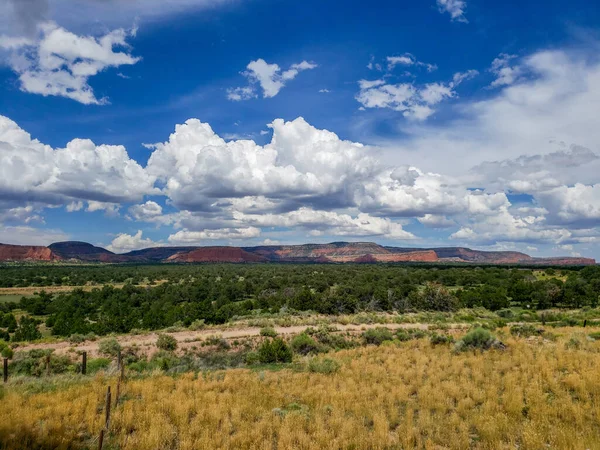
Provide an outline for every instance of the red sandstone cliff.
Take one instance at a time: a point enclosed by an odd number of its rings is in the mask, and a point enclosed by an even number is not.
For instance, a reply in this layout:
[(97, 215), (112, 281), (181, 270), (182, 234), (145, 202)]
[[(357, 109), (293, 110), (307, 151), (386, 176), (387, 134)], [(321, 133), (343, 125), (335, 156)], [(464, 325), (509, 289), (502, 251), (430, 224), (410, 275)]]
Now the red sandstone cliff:
[(253, 262), (263, 262), (267, 261), (264, 257), (247, 252), (237, 247), (204, 247), (191, 251), (178, 253), (172, 256), (167, 259), (168, 262), (185, 262), (189, 263), (200, 262), (228, 262), (232, 263)]
[(62, 259), (47, 247), (37, 246), (24, 246), (16, 245), (0, 244), (0, 261), (56, 261)]

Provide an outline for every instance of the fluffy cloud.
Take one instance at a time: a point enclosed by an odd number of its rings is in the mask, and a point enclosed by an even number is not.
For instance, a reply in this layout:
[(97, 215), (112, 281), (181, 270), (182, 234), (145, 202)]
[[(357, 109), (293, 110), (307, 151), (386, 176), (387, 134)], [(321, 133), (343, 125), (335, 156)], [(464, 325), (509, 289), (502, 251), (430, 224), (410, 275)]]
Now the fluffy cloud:
[(404, 53), (403, 55), (397, 56), (389, 56), (386, 58), (388, 70), (393, 70), (397, 65), (404, 66), (418, 66), (425, 67), (429, 73), (430, 72), (437, 70), (437, 65), (433, 64), (425, 63), (418, 61), (412, 54), (408, 53)]
[[(54, 149), (34, 139), (14, 122), (4, 116), (0, 116), (0, 198), (5, 198), (20, 202), (40, 202), (59, 205), (83, 200), (102, 203), (118, 203), (136, 200), (153, 191), (154, 179), (137, 163), (130, 159), (124, 147), (103, 145), (97, 146), (90, 140), (76, 139), (68, 143), (65, 148)], [(83, 207), (78, 202), (68, 207), (73, 211)], [(90, 204), (91, 209), (107, 209), (97, 208), (96, 204)]]
[[(108, 99), (97, 98), (88, 82), (89, 78), (108, 68), (135, 64), (140, 60), (128, 53), (129, 47), (126, 41), (128, 33), (121, 28), (97, 38), (90, 36), (79, 36), (49, 22), (39, 26), (39, 36), (31, 39), (20, 39), (0, 37), (0, 47), (11, 52), (8, 62), (10, 66), (19, 76), (21, 91), (48, 96), (60, 96), (69, 98), (84, 104), (106, 104)], [(120, 48), (125, 51), (115, 51), (115, 48)]]
[(268, 64), (263, 58), (249, 63), (246, 71), (242, 73), (250, 82), (250, 86), (233, 88), (228, 90), (227, 95), (228, 99), (234, 101), (246, 100), (257, 97), (257, 83), (262, 90), (264, 98), (270, 98), (276, 96), (289, 80), (293, 80), (302, 71), (317, 68), (316, 64), (305, 61), (296, 64), (292, 64), (289, 69), (284, 71), (276, 64)]
[(300, 118), (290, 122), (275, 120), (270, 126), (273, 130), (273, 136), (270, 144), (262, 147), (249, 140), (226, 142), (212, 131), (210, 126), (197, 120), (190, 120), (176, 127), (168, 142), (158, 144), (149, 161), (147, 169), (148, 173), (158, 178), (164, 185), (164, 191), (178, 207), (191, 210), (210, 210), (215, 200), (225, 198), (241, 198), (251, 196), (260, 196), (274, 198), (291, 203), (301, 201), (322, 203), (333, 202), (337, 204), (348, 202), (346, 187), (360, 177), (367, 176), (375, 169), (376, 161), (361, 144), (340, 140), (335, 134), (325, 130), (317, 130)]
[(511, 61), (516, 58), (516, 55), (512, 55), (501, 53), (498, 57), (494, 59), (489, 70), (497, 77), (491, 84), (491, 87), (497, 87), (510, 85), (517, 81), (521, 76), (524, 70), (518, 65), (511, 66)]
[(119, 234), (111, 243), (107, 248), (109, 250), (115, 253), (125, 253), (136, 250), (152, 247), (160, 246), (162, 244), (154, 242), (150, 239), (144, 239), (142, 236), (143, 232), (139, 229), (135, 235), (130, 235), (123, 233)]
[(464, 81), (474, 77), (478, 72), (474, 70), (462, 73), (457, 73), (453, 76), (453, 80), (447, 83), (434, 82), (418, 86), (413, 83), (388, 84), (384, 79), (374, 80), (359, 80), (359, 91), (355, 98), (365, 108), (387, 108), (397, 111), (402, 112), (405, 117), (419, 121), (425, 120), (435, 112), (434, 106), (446, 99), (457, 97), (455, 88)]
[(374, 217), (360, 212), (355, 218), (348, 214), (341, 214), (331, 211), (318, 211), (303, 207), (298, 210), (282, 214), (270, 214), (250, 215), (239, 213), (234, 215), (237, 220), (262, 227), (283, 227), (290, 228), (301, 227), (307, 229), (314, 235), (326, 234), (336, 236), (381, 236), (393, 239), (415, 239), (414, 235), (404, 230), (401, 224), (393, 222), (387, 218)]
[(245, 228), (230, 228), (211, 230), (195, 231), (183, 230), (169, 236), (168, 240), (171, 244), (178, 245), (198, 245), (203, 244), (208, 240), (240, 240), (259, 237), (261, 233), (260, 229), (253, 227), (247, 227)]
[(453, 21), (468, 23), (468, 21), (465, 16), (466, 1), (462, 0), (436, 0), (438, 8), (441, 13), (448, 13)]

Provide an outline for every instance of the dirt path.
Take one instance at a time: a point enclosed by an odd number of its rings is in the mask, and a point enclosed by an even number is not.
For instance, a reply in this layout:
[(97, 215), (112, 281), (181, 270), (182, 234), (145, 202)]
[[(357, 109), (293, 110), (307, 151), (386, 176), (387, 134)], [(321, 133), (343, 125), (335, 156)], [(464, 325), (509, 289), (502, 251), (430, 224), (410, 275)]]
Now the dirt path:
[[(184, 331), (168, 333), (163, 333), (173, 336), (178, 342), (178, 348), (185, 348), (190, 347), (212, 336), (216, 336), (231, 340), (259, 336), (261, 328), (257, 327), (244, 327), (246, 328), (218, 330), (214, 329), (195, 331)], [(86, 351), (90, 357), (98, 357), (98, 341), (89, 341), (79, 344), (72, 344), (67, 341), (63, 342), (26, 345), (18, 348), (19, 352), (35, 349), (54, 349), (56, 354), (64, 354), (73, 348), (77, 351)], [(130, 347), (134, 345), (141, 347), (144, 353), (151, 354), (156, 350), (155, 345), (158, 335), (155, 331), (144, 335), (124, 335), (116, 338), (123, 347)], [(408, 324), (386, 324), (352, 325), (331, 324), (338, 331), (359, 332), (365, 329), (384, 327), (392, 330), (401, 329), (428, 329), (428, 324)], [(280, 327), (275, 327), (276, 332), (281, 335), (292, 335), (301, 333), (311, 326), (303, 324), (302, 326)]]

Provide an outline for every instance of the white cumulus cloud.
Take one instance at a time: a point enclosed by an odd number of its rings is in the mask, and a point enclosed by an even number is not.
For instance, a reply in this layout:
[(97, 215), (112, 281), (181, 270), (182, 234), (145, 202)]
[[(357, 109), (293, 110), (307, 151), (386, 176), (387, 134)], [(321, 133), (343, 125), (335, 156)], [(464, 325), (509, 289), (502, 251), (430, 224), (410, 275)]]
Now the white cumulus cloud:
[(250, 86), (232, 88), (227, 90), (227, 96), (229, 100), (236, 101), (246, 100), (257, 97), (257, 84), (262, 90), (262, 94), (264, 98), (270, 98), (276, 96), (286, 84), (287, 82), (293, 80), (302, 71), (313, 69), (319, 66), (316, 64), (306, 61), (300, 63), (292, 64), (287, 70), (283, 71), (278, 64), (269, 64), (264, 59), (259, 59), (248, 63), (246, 71), (242, 73), (250, 82)]
[(12, 70), (18, 74), (21, 91), (46, 96), (59, 96), (68, 98), (84, 104), (104, 104), (109, 101), (105, 98), (97, 98), (88, 82), (89, 78), (108, 68), (135, 64), (141, 59), (133, 56), (129, 52), (130, 48), (126, 40), (129, 34), (123, 29), (118, 29), (99, 37), (89, 36), (79, 36), (51, 22), (39, 25), (39, 35), (32, 39), (18, 39), (0, 36), (0, 47), (10, 52), (8, 63)]

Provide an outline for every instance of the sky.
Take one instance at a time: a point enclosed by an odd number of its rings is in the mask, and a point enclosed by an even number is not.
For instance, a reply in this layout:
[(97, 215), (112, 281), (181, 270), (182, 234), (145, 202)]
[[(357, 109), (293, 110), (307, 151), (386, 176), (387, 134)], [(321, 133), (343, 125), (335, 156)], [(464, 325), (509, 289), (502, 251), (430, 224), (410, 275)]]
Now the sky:
[(0, 243), (43, 245), (65, 240), (82, 240), (121, 253), (152, 246), (300, 244), (339, 241), (369, 241), (401, 247), (465, 246), (485, 250), (519, 250), (534, 256), (586, 256), (600, 259), (600, 7), (589, 1), (381, 0), (377, 2), (318, 0), (171, 0), (0, 0)]

